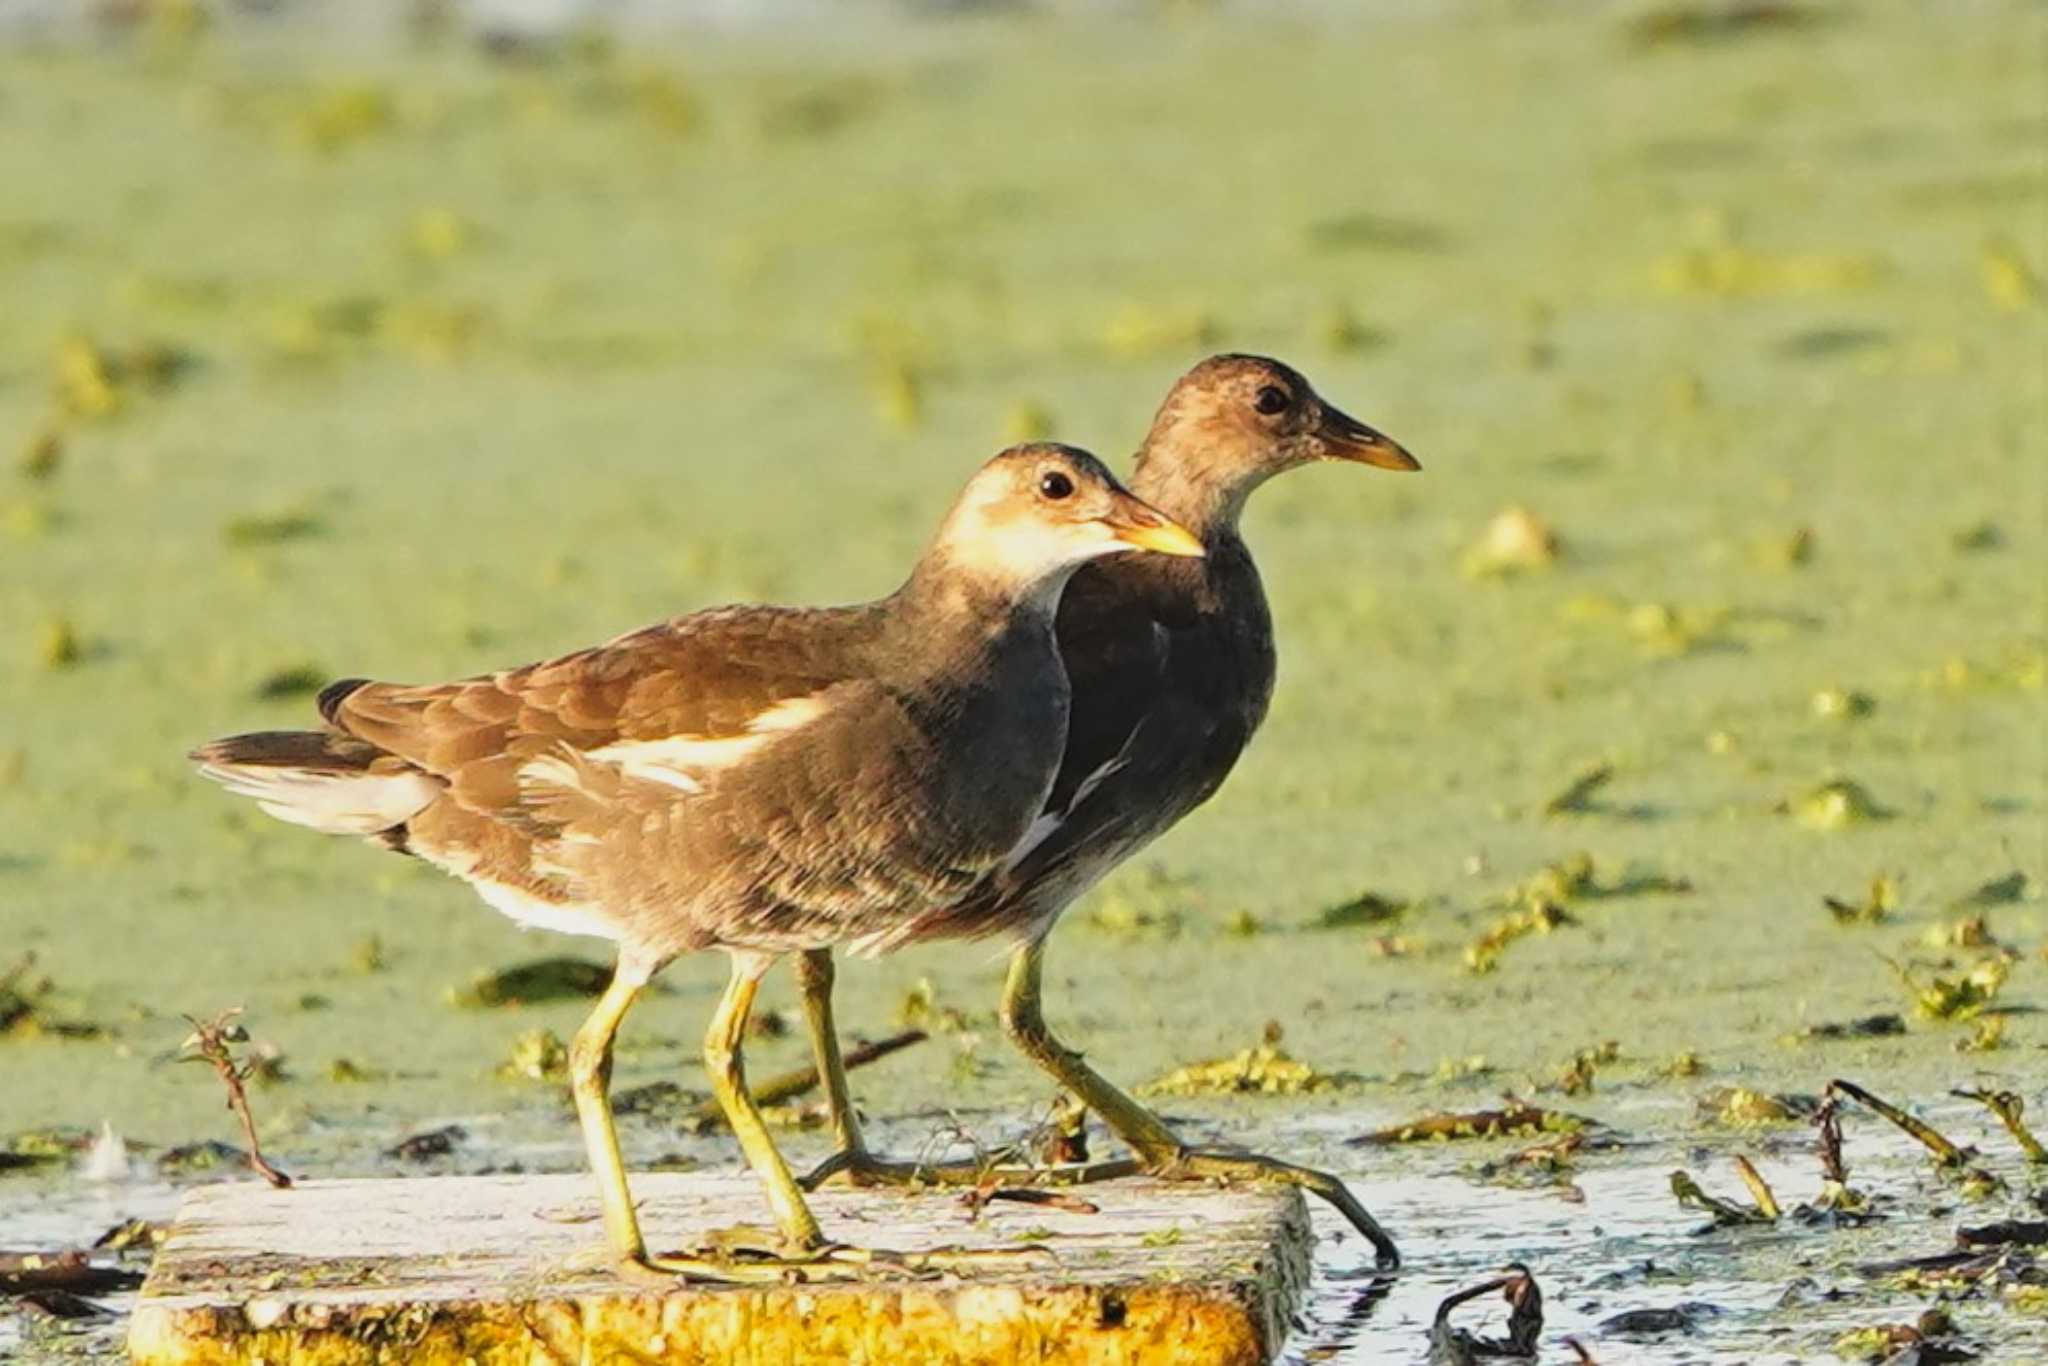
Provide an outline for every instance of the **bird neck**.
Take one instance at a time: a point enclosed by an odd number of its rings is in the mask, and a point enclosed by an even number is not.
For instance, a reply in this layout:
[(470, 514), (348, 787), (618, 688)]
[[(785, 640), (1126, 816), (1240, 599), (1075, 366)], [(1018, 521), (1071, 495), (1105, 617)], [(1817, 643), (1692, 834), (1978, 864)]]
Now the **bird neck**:
[(1050, 641), (1059, 597), (1078, 564), (1029, 581), (983, 572), (938, 553), (927, 556), (890, 601), (895, 628), (902, 641), (920, 654), (946, 649), (963, 657), (974, 655), (1006, 638), (1043, 636)]
[(1248, 497), (1276, 471), (1268, 468), (1218, 464), (1194, 458), (1154, 456), (1149, 445), (1139, 456), (1130, 483), (1131, 491), (1191, 531), (1209, 547), (1237, 537), (1239, 522)]

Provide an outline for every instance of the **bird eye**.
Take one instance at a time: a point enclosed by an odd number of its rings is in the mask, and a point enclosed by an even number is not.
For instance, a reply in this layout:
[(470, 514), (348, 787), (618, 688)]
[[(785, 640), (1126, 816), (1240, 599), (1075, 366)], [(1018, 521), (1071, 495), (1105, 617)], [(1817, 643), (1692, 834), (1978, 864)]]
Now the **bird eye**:
[(1038, 487), (1042, 496), (1049, 500), (1062, 500), (1070, 496), (1074, 491), (1073, 481), (1064, 472), (1050, 471), (1041, 476)]
[(1287, 391), (1277, 386), (1269, 385), (1261, 388), (1255, 398), (1254, 407), (1260, 414), (1273, 415), (1282, 412), (1290, 405), (1291, 399)]

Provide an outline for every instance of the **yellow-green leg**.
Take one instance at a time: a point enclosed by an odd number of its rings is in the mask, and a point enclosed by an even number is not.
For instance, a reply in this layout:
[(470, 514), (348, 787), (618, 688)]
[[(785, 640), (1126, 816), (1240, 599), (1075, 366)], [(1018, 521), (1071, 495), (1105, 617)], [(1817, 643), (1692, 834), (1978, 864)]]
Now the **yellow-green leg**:
[(876, 1157), (866, 1149), (846, 1076), (831, 998), (836, 973), (829, 948), (802, 952), (797, 961), (795, 973), (818, 1070), (825, 1092), (835, 1151), (799, 1182), (810, 1191), (830, 1182), (859, 1186), (915, 1186), (973, 1187), (991, 1179), (1012, 1184), (1072, 1184), (1135, 1171), (1132, 1163), (1053, 1168), (965, 1161), (940, 1163), (906, 1162)]
[(824, 1237), (790, 1170), (776, 1146), (745, 1084), (742, 1044), (746, 1026), (761, 976), (771, 960), (763, 954), (734, 954), (732, 975), (715, 1011), (704, 1042), (704, 1063), (714, 1094), (753, 1171), (763, 1180), (787, 1252), (801, 1256), (824, 1246)]
[(607, 1241), (617, 1271), (630, 1279), (670, 1285), (678, 1277), (713, 1280), (780, 1280), (780, 1273), (706, 1258), (649, 1257), (629, 1189), (608, 1092), (616, 1033), (627, 1011), (641, 993), (650, 974), (623, 960), (589, 1018), (577, 1033), (570, 1049), (571, 1087), (592, 1170), (598, 1182)]
[[(772, 959), (759, 953), (734, 953), (732, 976), (706, 1033), (704, 1064), (716, 1097), (750, 1165), (765, 1185), (783, 1243), (764, 1256), (750, 1249), (735, 1250), (748, 1261), (717, 1264), (717, 1273), (729, 1278), (815, 1280), (881, 1274), (918, 1274), (987, 1264), (1009, 1266), (1041, 1259), (1047, 1255), (1043, 1248), (1027, 1247), (979, 1251), (947, 1247), (913, 1254), (828, 1243), (746, 1087), (742, 1042), (759, 981)], [(680, 1265), (695, 1275), (698, 1258), (676, 1263), (656, 1258), (652, 1265), (663, 1270)], [(843, 1068), (838, 1090), (845, 1106)]]
[(614, 1041), (622, 1018), (645, 986), (645, 977), (620, 965), (591, 1015), (576, 1034), (570, 1051), (571, 1087), (593, 1174), (597, 1179), (607, 1240), (613, 1254), (622, 1266), (643, 1265), (647, 1256), (628, 1185), (608, 1094)]
[(1397, 1246), (1337, 1177), (1264, 1156), (1189, 1149), (1154, 1114), (1089, 1067), (1080, 1053), (1065, 1046), (1047, 1029), (1042, 1012), (1042, 939), (1020, 945), (1013, 955), (1003, 996), (1002, 1017), (1007, 1032), (1024, 1054), (1077, 1097), (1135, 1152), (1141, 1170), (1164, 1179), (1274, 1181), (1297, 1185), (1335, 1206), (1373, 1245), (1381, 1267), (1399, 1265)]

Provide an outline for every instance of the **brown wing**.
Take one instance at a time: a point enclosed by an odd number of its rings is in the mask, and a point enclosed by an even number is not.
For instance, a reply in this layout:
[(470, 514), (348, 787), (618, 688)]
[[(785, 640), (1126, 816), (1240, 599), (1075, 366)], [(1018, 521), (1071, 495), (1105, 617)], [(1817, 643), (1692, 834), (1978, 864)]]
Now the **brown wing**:
[(320, 707), (330, 724), (449, 782), (449, 794), (459, 805), (482, 814), (504, 815), (518, 808), (520, 767), (549, 752), (595, 750), (618, 742), (735, 736), (776, 704), (815, 694), (848, 676), (851, 652), (865, 636), (868, 609), (801, 609), (738, 607), (701, 612), (637, 631), (596, 647), (523, 667), (446, 684), (417, 686), (348, 681), (323, 692)]

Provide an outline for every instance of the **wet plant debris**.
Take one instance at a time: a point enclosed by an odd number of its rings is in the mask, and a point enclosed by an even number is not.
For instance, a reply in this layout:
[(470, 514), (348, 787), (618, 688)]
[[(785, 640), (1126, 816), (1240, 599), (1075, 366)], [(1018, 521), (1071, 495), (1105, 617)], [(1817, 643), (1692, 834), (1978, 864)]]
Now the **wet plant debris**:
[[(1521, 1263), (1510, 1263), (1500, 1277), (1457, 1291), (1439, 1302), (1430, 1327), (1428, 1360), (1432, 1366), (1465, 1366), (1484, 1359), (1536, 1359), (1544, 1321), (1541, 1290), (1531, 1271)], [(1506, 1335), (1494, 1339), (1452, 1326), (1450, 1313), (1461, 1305), (1499, 1290), (1509, 1307)]]
[(1536, 1106), (1510, 1097), (1501, 1108), (1463, 1112), (1436, 1112), (1345, 1140), (1351, 1146), (1505, 1138), (1525, 1138), (1599, 1130), (1600, 1126), (1586, 1117)]
[(1360, 1080), (1353, 1073), (1324, 1073), (1294, 1058), (1271, 1041), (1224, 1057), (1184, 1065), (1136, 1088), (1139, 1096), (1168, 1095), (1189, 1096), (1248, 1094), (1294, 1095), (1351, 1087)]

